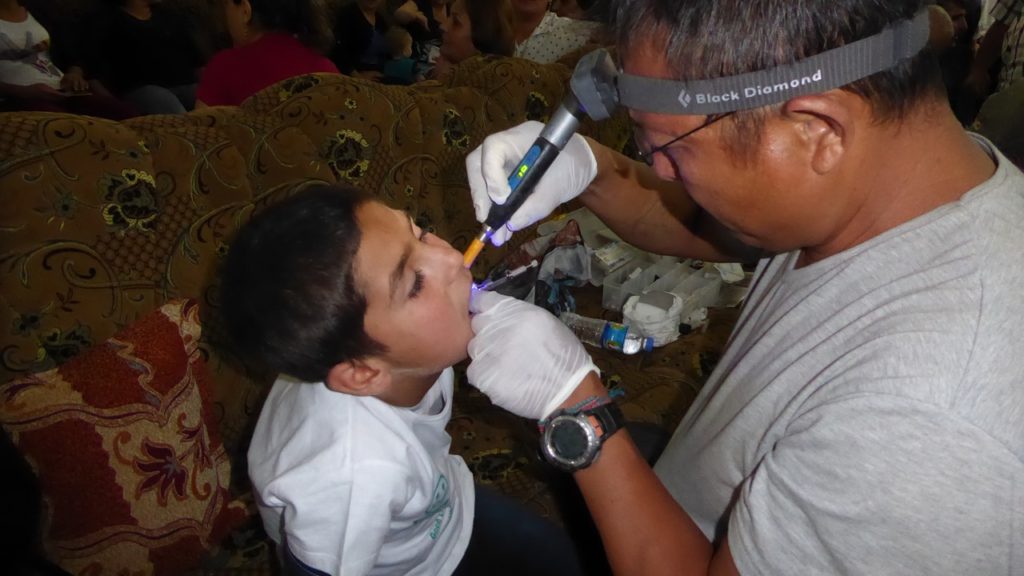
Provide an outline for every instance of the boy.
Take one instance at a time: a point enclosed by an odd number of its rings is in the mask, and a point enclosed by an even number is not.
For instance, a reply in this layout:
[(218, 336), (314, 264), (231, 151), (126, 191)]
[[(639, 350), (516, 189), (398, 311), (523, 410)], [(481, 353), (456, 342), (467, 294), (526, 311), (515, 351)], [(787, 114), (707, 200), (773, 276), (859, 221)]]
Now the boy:
[(231, 246), (224, 270), (224, 313), (229, 332), (243, 354), (287, 375), (276, 381), (263, 408), (249, 449), (249, 470), (266, 530), (278, 545), (289, 569), (298, 574), (433, 574), (568, 573), (580, 572), (570, 542), (552, 525), (474, 488), (472, 475), (461, 458), (449, 453), (450, 438), (444, 430), (452, 410), (453, 374), (450, 366), (465, 359), (472, 334), (468, 309), (472, 278), (462, 264), (461, 254), (443, 240), (418, 228), (408, 215), (377, 202), (365, 192), (346, 186), (309, 188), (266, 209), (243, 228)]

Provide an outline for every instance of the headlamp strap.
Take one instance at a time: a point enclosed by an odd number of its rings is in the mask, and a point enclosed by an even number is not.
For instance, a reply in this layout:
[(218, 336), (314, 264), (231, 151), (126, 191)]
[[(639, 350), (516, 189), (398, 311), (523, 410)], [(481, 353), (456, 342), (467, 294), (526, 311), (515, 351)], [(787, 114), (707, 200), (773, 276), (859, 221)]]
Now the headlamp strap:
[(930, 30), (928, 11), (923, 9), (914, 18), (902, 21), (874, 35), (793, 63), (766, 70), (705, 80), (679, 81), (631, 75), (620, 72), (617, 79), (618, 98), (619, 104), (635, 110), (657, 113), (688, 115), (710, 115), (776, 104), (801, 95), (820, 93), (843, 86), (889, 68), (919, 53), (927, 44)]

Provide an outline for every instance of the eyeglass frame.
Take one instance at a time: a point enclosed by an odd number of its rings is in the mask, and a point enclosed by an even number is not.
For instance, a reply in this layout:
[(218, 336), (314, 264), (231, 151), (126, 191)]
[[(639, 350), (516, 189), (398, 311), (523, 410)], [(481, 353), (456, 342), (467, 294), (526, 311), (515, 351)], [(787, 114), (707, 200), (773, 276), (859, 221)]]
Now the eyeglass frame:
[(683, 139), (710, 126), (723, 119), (734, 114), (735, 111), (721, 113), (708, 115), (704, 122), (695, 128), (675, 137), (660, 145), (656, 146), (645, 152), (641, 146), (634, 127), (634, 142), (636, 143), (638, 160), (649, 166), (654, 166), (654, 156), (659, 153), (663, 153), (669, 148)]

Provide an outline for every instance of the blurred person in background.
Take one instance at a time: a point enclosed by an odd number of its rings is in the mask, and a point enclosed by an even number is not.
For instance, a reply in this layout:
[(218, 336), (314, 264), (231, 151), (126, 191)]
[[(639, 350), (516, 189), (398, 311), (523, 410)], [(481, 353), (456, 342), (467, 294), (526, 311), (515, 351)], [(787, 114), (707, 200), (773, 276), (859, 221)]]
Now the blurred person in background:
[(501, 56), (512, 56), (515, 49), (512, 22), (514, 16), (510, 0), (455, 0), (451, 7), (450, 19), (443, 27), (443, 40), (438, 58), (431, 77), (440, 78), (448, 74), (453, 66), (477, 54), (487, 54)]
[(50, 54), (51, 40), (49, 32), (16, 0), (0, 0), (0, 111), (31, 110), (82, 114), (118, 120), (137, 115), (135, 108), (113, 97), (99, 81), (87, 78), (81, 66), (71, 66), (62, 71), (53, 61)]
[(108, 0), (108, 9), (102, 12), (96, 23), (95, 53), (92, 66), (103, 81), (115, 94), (136, 106), (142, 114), (183, 113), (194, 108), (200, 68), (205, 64), (205, 57), (193, 33), (192, 24), (157, 0)]
[(541, 63), (551, 63), (591, 43), (600, 32), (600, 24), (593, 22), (563, 17), (549, 10), (548, 0), (512, 0), (515, 17), (514, 21), (515, 39), (515, 56)]
[(330, 45), (330, 33), (325, 26), (326, 18), (325, 8), (321, 0), (224, 0), (226, 24), (234, 46), (214, 55), (202, 73), (196, 95), (196, 107), (223, 105), (237, 105), (257, 91), (285, 79), (309, 73), (337, 73), (338, 69), (323, 53)]

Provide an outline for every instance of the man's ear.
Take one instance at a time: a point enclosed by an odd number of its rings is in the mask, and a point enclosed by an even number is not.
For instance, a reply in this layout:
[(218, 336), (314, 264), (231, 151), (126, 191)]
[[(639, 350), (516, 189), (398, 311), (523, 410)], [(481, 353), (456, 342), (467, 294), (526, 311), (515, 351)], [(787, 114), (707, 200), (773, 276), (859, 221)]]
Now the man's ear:
[(339, 363), (332, 367), (327, 376), (326, 384), (328, 388), (334, 391), (359, 396), (378, 396), (390, 387), (391, 379), (391, 373), (387, 364), (374, 358), (355, 359)]
[(853, 118), (856, 112), (850, 106), (858, 104), (851, 99), (855, 95), (837, 90), (826, 92), (827, 93), (796, 97), (783, 104), (782, 114), (786, 117), (796, 121), (809, 156), (811, 168), (818, 174), (825, 174), (836, 168), (850, 149), (854, 128)]

